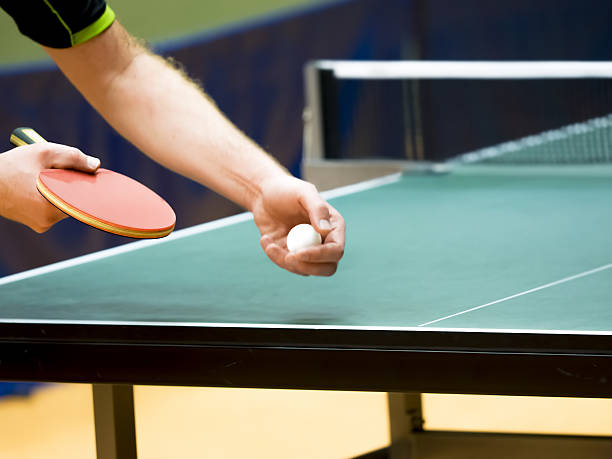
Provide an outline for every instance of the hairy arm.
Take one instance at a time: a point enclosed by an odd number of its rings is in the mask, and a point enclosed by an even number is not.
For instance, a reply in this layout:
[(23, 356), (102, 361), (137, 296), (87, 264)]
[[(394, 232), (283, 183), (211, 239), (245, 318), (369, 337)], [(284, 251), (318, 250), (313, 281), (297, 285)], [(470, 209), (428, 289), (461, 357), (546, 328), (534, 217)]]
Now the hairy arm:
[[(291, 176), (287, 171), (226, 119), (202, 90), (182, 73), (160, 57), (150, 52), (129, 35), (119, 23), (115, 23), (102, 34), (83, 44), (67, 49), (44, 48), (67, 77), (99, 113), (121, 134), (147, 155), (164, 166), (211, 188), (252, 212), (261, 234), (261, 246), (272, 261), (291, 272), (306, 275), (332, 275), (344, 251), (344, 221), (338, 212), (321, 198), (314, 186)], [(325, 237), (322, 247), (306, 249), (291, 255), (286, 248), (286, 235), (293, 225), (309, 222)]]
[(86, 43), (69, 49), (45, 48), (66, 76), (100, 114), (121, 134), (148, 156), (172, 170), (208, 186), (249, 210), (260, 191), (261, 181), (272, 176), (286, 175), (286, 171), (230, 123), (220, 112), (204, 92), (161, 57), (150, 52), (129, 35), (116, 21), (107, 31)]

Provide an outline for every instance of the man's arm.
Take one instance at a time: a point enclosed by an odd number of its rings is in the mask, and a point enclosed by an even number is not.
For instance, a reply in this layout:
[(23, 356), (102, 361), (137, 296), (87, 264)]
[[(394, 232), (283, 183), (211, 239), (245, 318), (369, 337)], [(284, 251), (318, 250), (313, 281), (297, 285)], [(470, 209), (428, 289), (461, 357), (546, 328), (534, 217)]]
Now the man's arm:
[(73, 84), (91, 104), (118, 132), (151, 158), (172, 170), (209, 186), (243, 207), (250, 209), (264, 177), (287, 174), (278, 164), (251, 142), (219, 113), (215, 106), (198, 87), (173, 68), (162, 58), (149, 52), (127, 33), (116, 21), (108, 30), (84, 44), (64, 49), (44, 48)]
[[(300, 274), (330, 275), (334, 273), (344, 248), (344, 222), (340, 214), (322, 199), (312, 185), (290, 176), (288, 172), (227, 120), (200, 88), (160, 57), (149, 52), (128, 34), (119, 23), (115, 23), (104, 32), (86, 43), (67, 49), (44, 48), (63, 72), (99, 113), (121, 134), (151, 158), (171, 169), (211, 188), (252, 212), (262, 235), (261, 243), (268, 256), (281, 267)], [(324, 246), (305, 250), (297, 254), (288, 254), (284, 239), (291, 226), (308, 221), (324, 236)]]

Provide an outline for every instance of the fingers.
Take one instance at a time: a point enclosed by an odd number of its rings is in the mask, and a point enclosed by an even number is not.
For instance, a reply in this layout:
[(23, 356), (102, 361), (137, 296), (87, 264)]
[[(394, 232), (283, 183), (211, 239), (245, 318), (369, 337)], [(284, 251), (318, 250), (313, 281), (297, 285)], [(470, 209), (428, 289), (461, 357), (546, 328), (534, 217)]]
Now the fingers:
[(276, 265), (295, 274), (307, 275), (300, 272), (285, 262), (285, 259), (287, 254), (287, 250), (282, 248), (277, 244), (273, 242), (271, 236), (264, 236), (260, 239), (260, 243), (263, 249), (266, 254)]
[(299, 273), (304, 275), (327, 276), (331, 276), (336, 272), (338, 264), (337, 262), (312, 262), (304, 261), (298, 257), (296, 253), (289, 253), (285, 258), (286, 264)]
[(290, 255), (301, 262), (316, 263), (337, 263), (342, 258), (344, 251), (344, 246), (334, 242), (327, 242), (321, 246), (306, 248), (298, 251)]
[(100, 159), (85, 154), (77, 148), (53, 143), (44, 144), (45, 149), (42, 154), (44, 165), (47, 168), (73, 169), (91, 173), (96, 171), (100, 165)]
[(330, 221), (330, 210), (328, 205), (319, 194), (315, 187), (313, 185), (312, 187), (303, 192), (299, 199), (300, 203), (308, 214), (311, 225), (325, 238), (332, 229), (332, 225)]
[[(330, 276), (336, 272), (338, 264), (344, 253), (345, 237), (345, 222), (340, 214), (320, 196), (315, 186), (296, 178), (287, 176), (268, 181), (266, 187), (262, 188), (261, 205), (253, 206), (254, 219), (262, 235), (260, 243), (268, 257), (277, 265), (293, 273), (304, 275)], [(323, 238), (323, 245), (291, 253), (287, 251), (286, 238), (289, 231), (293, 226), (308, 221)]]
[(319, 263), (331, 262), (336, 263), (340, 261), (344, 254), (345, 240), (345, 223), (343, 218), (331, 205), (327, 204), (330, 212), (330, 219), (332, 227), (325, 238), (322, 245), (303, 249), (295, 252), (295, 257), (302, 262)]
[(76, 148), (46, 142), (26, 145), (14, 148), (0, 155), (0, 193), (4, 198), (0, 204), (0, 215), (12, 220), (22, 223), (39, 233), (45, 232), (61, 219), (66, 218), (66, 214), (57, 209), (39, 194), (36, 188), (36, 178), (42, 169), (53, 168), (68, 168), (91, 173), (95, 172), (100, 164), (100, 160), (86, 155)]
[(286, 248), (282, 247), (269, 236), (263, 236), (260, 241), (262, 247), (267, 256), (276, 264), (280, 267), (289, 271), (295, 274), (306, 276), (314, 275), (315, 276), (331, 276), (336, 272), (338, 263), (333, 261), (325, 262), (311, 262), (301, 259), (293, 253), (289, 253)]
[(53, 225), (62, 220), (68, 217), (68, 215), (59, 210), (50, 204), (49, 203), (46, 207), (45, 211), (41, 211), (37, 218), (33, 220), (26, 223), (31, 229), (40, 234), (45, 232), (49, 230)]
[(346, 224), (342, 216), (335, 208), (328, 204), (330, 212), (330, 218), (332, 225), (332, 230), (327, 236), (324, 241), (325, 244), (334, 242), (338, 244), (342, 251), (344, 250), (345, 240)]

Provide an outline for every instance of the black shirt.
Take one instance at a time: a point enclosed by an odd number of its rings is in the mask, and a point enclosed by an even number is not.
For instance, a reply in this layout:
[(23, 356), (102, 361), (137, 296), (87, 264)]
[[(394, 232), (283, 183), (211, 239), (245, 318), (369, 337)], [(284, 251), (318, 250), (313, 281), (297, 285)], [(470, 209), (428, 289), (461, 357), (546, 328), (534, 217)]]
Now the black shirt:
[(4, 9), (15, 21), (21, 33), (42, 45), (54, 48), (67, 48), (85, 42), (101, 33), (111, 25), (115, 18), (115, 14), (107, 5), (105, 0), (0, 0), (0, 8)]

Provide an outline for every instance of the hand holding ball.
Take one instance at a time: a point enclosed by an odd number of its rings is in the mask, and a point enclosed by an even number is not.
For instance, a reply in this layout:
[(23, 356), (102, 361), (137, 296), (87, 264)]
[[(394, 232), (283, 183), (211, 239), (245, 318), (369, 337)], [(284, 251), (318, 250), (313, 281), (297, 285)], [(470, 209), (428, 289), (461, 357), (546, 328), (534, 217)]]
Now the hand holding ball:
[(322, 240), (321, 236), (314, 228), (314, 227), (308, 224), (299, 224), (291, 229), (288, 234), (286, 242), (289, 252), (294, 252), (304, 248), (317, 246), (322, 244)]

